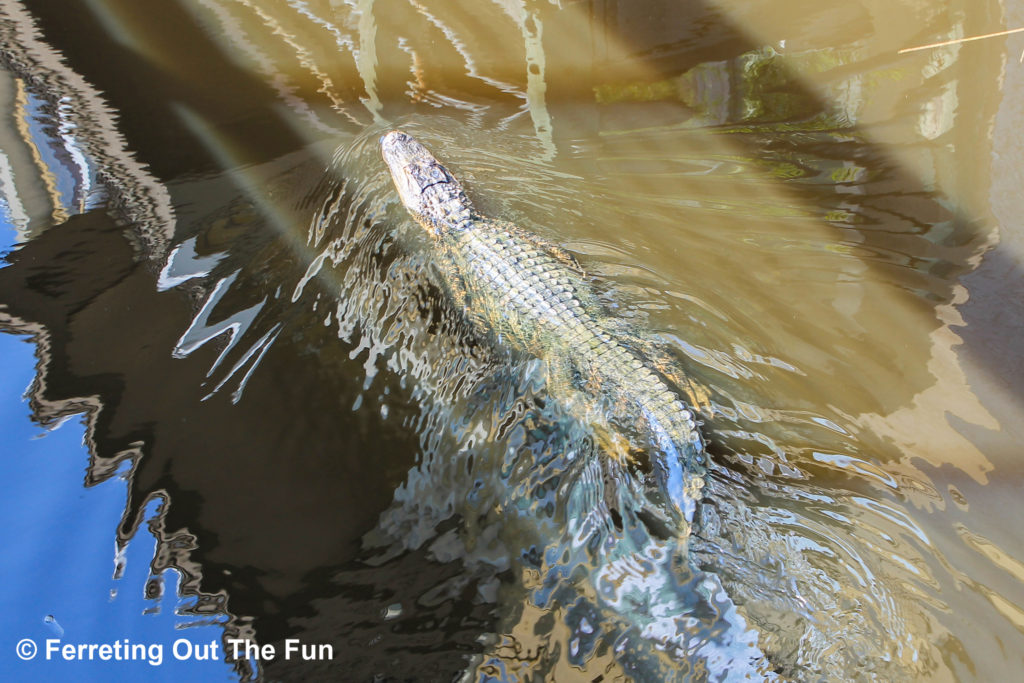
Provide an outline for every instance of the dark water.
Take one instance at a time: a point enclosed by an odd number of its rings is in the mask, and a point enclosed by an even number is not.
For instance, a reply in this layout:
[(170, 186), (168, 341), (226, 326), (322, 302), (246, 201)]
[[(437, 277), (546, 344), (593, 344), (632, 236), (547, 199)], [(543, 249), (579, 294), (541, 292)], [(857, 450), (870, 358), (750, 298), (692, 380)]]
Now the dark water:
[[(849, 680), (989, 680), (1018, 672), (1024, 627), (1019, 448), (1022, 433), (1020, 152), (1014, 123), (1021, 107), (1020, 39), (984, 41), (898, 56), (898, 48), (1019, 26), (1024, 10), (1009, 3), (657, 3), (222, 2), (4, 2), (2, 12), (5, 112), (0, 177), (11, 247), (0, 270), (0, 326), (34, 340), (37, 362), (24, 411), (45, 428), (75, 418), (44, 438), (68, 472), (85, 471), (85, 492), (73, 479), (4, 471), (27, 533), (8, 540), (8, 556), (66, 543), (67, 532), (47, 511), (61, 511), (85, 541), (72, 560), (10, 565), (5, 592), (34, 592), (46, 575), (69, 606), (109, 600), (110, 578), (68, 587), (58, 579), (79, 564), (111, 562), (156, 543), (146, 571), (113, 579), (124, 621), (101, 615), (64, 641), (172, 643), (183, 631), (196, 642), (240, 638), (276, 647), (278, 657), (230, 661), (234, 677), (282, 680)], [(654, 531), (637, 516), (628, 477), (607, 472), (584, 425), (546, 395), (543, 366), (486, 343), (446, 299), (429, 243), (401, 208), (376, 146), (380, 134), (396, 126), (420, 138), (461, 177), (482, 213), (513, 221), (578, 254), (607, 308), (675, 358), (704, 422), (712, 459), (692, 536)], [(27, 632), (11, 627), (2, 661), (11, 678), (117, 675), (119, 669), (18, 661), (10, 650)], [(193, 662), (189, 670), (138, 664), (133, 678), (224, 678), (226, 664)], [(16, 352), (5, 357), (5, 400), (13, 406), (34, 362)], [(286, 639), (331, 646), (331, 658), (284, 658)], [(124, 478), (128, 502), (100, 520), (100, 493)], [(23, 419), (10, 421), (12, 463), (32, 457)], [(39, 627), (38, 603), (9, 599), (11, 611)], [(81, 418), (85, 448), (58, 444)], [(628, 512), (618, 525), (601, 512), (608, 499)], [(175, 621), (153, 627), (152, 605)]]

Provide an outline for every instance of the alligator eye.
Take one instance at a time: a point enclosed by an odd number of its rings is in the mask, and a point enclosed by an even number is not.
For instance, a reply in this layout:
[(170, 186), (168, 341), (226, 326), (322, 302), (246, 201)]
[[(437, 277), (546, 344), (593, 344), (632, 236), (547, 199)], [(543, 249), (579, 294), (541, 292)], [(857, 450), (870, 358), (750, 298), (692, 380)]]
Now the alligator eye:
[(433, 182), (446, 182), (450, 179), (448, 175), (440, 165), (436, 164), (432, 164), (427, 167), (427, 172), (426, 176)]
[(416, 166), (410, 170), (421, 192), (425, 190), (429, 187), (436, 184), (449, 182), (453, 179), (439, 164), (430, 164), (426, 166)]

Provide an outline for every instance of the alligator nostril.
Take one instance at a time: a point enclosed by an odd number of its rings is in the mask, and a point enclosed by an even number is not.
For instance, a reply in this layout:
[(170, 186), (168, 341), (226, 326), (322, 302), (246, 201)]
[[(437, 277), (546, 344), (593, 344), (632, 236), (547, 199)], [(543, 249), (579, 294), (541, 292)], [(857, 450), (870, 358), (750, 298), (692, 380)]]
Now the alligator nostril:
[(386, 133), (380, 137), (379, 142), (382, 146), (386, 144), (391, 140), (398, 141), (404, 141), (404, 139), (409, 137), (397, 130), (393, 130)]

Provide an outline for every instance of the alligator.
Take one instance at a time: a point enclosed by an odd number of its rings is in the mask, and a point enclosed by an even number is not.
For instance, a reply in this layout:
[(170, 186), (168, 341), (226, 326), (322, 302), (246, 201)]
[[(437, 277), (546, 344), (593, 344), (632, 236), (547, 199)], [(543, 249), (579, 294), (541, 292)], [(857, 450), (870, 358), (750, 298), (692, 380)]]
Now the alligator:
[(381, 151), (404, 206), (419, 225), (433, 238), (446, 286), (455, 303), (480, 331), (510, 348), (547, 363), (547, 391), (590, 429), (600, 451), (624, 464), (641, 479), (659, 519), (677, 529), (689, 529), (703, 483), (705, 444), (693, 413), (681, 399), (664, 359), (654, 360), (648, 346), (603, 308), (578, 263), (568, 252), (515, 225), (482, 216), (474, 208), (459, 181), (424, 146), (408, 134), (395, 130), (380, 137)]

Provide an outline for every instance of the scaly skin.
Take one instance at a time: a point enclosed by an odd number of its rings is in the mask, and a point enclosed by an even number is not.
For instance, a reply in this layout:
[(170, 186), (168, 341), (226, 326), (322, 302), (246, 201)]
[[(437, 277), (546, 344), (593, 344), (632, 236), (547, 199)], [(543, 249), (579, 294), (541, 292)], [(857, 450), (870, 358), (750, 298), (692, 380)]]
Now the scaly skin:
[(692, 415), (654, 366), (618, 334), (612, 321), (603, 316), (578, 266), (567, 254), (514, 226), (477, 215), (458, 181), (415, 138), (394, 130), (381, 138), (382, 153), (406, 209), (434, 239), (440, 250), (449, 289), (474, 322), (504, 344), (545, 361), (549, 369), (548, 391), (593, 430), (602, 449), (614, 458), (629, 459), (631, 450), (648, 452), (659, 489), (677, 516), (691, 522), (700, 485), (704, 447)]

